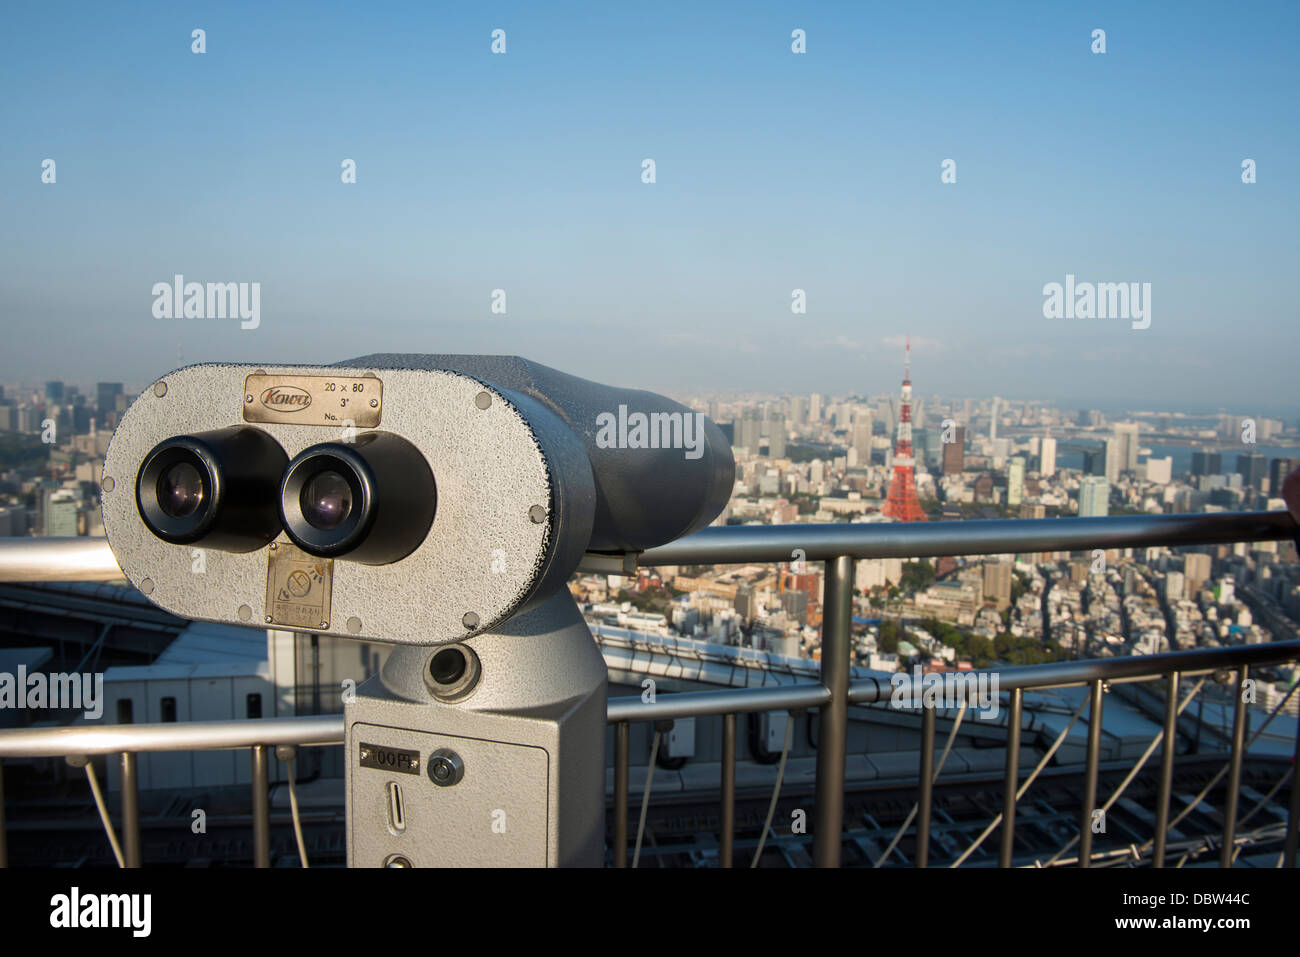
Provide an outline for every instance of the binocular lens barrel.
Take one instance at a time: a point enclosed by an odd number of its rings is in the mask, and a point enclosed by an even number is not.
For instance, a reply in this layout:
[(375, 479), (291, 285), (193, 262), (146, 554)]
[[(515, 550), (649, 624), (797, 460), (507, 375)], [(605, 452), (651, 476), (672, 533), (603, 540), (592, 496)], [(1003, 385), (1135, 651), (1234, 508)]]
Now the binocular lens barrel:
[(136, 492), (137, 508), (147, 527), (162, 540), (176, 544), (199, 544), (219, 550), (244, 553), (264, 546), (278, 536), (280, 525), (274, 494), (289, 458), (279, 444), (262, 430), (243, 426), (164, 440), (146, 456), (137, 475)]
[(290, 462), (280, 489), (279, 503), (283, 528), (296, 545), (308, 553), (324, 557), (342, 557), (372, 565), (394, 563), (412, 552), (427, 537), (436, 509), (436, 490), (433, 475), (423, 455), (409, 442), (392, 433), (372, 432), (359, 436), (355, 443), (326, 443), (307, 448)]

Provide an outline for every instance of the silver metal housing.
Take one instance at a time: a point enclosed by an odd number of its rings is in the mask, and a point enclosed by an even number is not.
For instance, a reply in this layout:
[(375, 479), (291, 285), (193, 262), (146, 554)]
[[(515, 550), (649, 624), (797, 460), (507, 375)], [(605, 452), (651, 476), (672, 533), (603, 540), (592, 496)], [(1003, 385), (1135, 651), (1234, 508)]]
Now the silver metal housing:
[[(245, 381), (250, 374), (379, 377), (383, 384), (382, 416), (377, 428), (405, 437), (425, 455), (438, 487), (437, 511), (429, 534), (411, 555), (393, 564), (372, 566), (340, 559), (332, 561), (331, 610), (327, 621), (313, 622), (300, 630), (421, 645), (447, 642), (483, 632), (563, 585), (589, 543), (595, 499), (591, 467), (580, 440), (556, 415), (532, 398), (452, 370), (336, 366), (328, 367), (207, 364), (178, 369), (144, 392), (126, 412), (109, 445), (104, 468), (103, 514), (107, 537), (125, 577), (156, 604), (180, 617), (258, 626), (266, 620), (268, 560), (272, 547), (289, 542), (283, 534), (269, 547), (240, 555), (191, 545), (169, 545), (148, 531), (134, 501), (136, 473), (146, 454), (162, 439), (244, 423)], [(324, 441), (346, 441), (344, 427), (258, 422), (292, 457), (305, 448)]]

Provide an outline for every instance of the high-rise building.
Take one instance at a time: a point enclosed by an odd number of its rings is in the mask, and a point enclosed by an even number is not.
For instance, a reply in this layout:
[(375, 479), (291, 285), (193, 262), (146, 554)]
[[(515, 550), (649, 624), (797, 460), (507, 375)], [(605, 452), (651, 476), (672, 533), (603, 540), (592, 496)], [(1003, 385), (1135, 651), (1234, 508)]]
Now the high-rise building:
[(1186, 595), (1185, 589), (1186, 585), (1184, 574), (1175, 570), (1171, 570), (1166, 574), (1164, 594), (1167, 602), (1174, 602), (1183, 599)]
[(1252, 453), (1238, 454), (1236, 462), (1236, 473), (1241, 475), (1243, 484), (1259, 492), (1263, 487), (1263, 483), (1268, 474), (1268, 461), (1263, 455)]
[(821, 395), (817, 393), (812, 393), (809, 398), (809, 419), (810, 423), (815, 425), (821, 421), (821, 415), (822, 411), (821, 402)]
[(1041, 444), (1039, 473), (1046, 478), (1054, 475), (1056, 470), (1056, 452), (1057, 444), (1055, 438), (1049, 435), (1043, 438)]
[(1211, 574), (1212, 562), (1210, 555), (1202, 553), (1189, 553), (1184, 556), (1184, 575), (1186, 582), (1186, 593), (1189, 598), (1194, 596), (1199, 592), (1201, 587), (1209, 578)]
[(953, 430), (953, 437), (954, 441), (943, 443), (943, 475), (960, 475), (964, 468), (964, 451), (966, 435), (965, 426), (955, 426)]
[(784, 414), (774, 412), (769, 419), (769, 457), (776, 459), (784, 458), (786, 454), (787, 431)]
[(805, 425), (807, 420), (807, 400), (804, 396), (791, 396), (790, 402), (791, 414), (791, 419), (793, 427), (797, 429)]
[(1146, 481), (1157, 484), (1169, 484), (1172, 480), (1172, 456), (1167, 456), (1159, 459), (1149, 458), (1146, 463)]
[(1113, 484), (1117, 483), (1122, 466), (1120, 455), (1119, 443), (1114, 437), (1105, 439), (1104, 460), (1104, 476), (1109, 483)]
[(987, 562), (983, 567), (983, 592), (985, 600), (994, 600), (999, 611), (1010, 606), (1012, 571), (1012, 565), (1008, 562)]
[(997, 440), (997, 431), (1001, 399), (997, 396), (993, 396), (990, 421), (990, 429), (989, 436), (991, 440)]
[(852, 446), (858, 453), (858, 463), (864, 465), (870, 462), (872, 439), (874, 424), (871, 409), (860, 407), (856, 413), (853, 426), (852, 441)]
[(45, 382), (45, 396), (47, 403), (56, 404), (64, 404), (66, 394), (64, 382), (54, 380)]
[(738, 448), (743, 448), (753, 455), (757, 455), (760, 449), (762, 423), (761, 414), (757, 409), (746, 409), (736, 421), (734, 426), (735, 444)]
[(1135, 471), (1137, 467), (1139, 442), (1139, 427), (1137, 422), (1120, 422), (1113, 426), (1114, 437), (1117, 444), (1117, 458), (1119, 471)]
[(73, 492), (66, 490), (56, 490), (46, 493), (42, 517), (43, 522), (42, 535), (49, 537), (75, 537), (78, 533), (77, 521), (78, 505)]
[(1102, 476), (1086, 476), (1080, 479), (1078, 517), (1099, 517), (1108, 515), (1108, 510), (1110, 483)]
[(1099, 476), (1105, 476), (1106, 470), (1106, 451), (1104, 447), (1098, 449), (1084, 451), (1082, 471), (1084, 475)]
[(1025, 459), (1018, 456), (1009, 460), (1008, 467), (1008, 485), (1007, 502), (1008, 506), (1019, 506), (1024, 499), (1024, 487)]
[(1197, 450), (1192, 453), (1191, 472), (1192, 476), (1211, 475), (1217, 475), (1222, 473), (1220, 453), (1201, 450)]
[(100, 415), (114, 412), (116, 405), (116, 396), (123, 393), (123, 383), (99, 382), (96, 387), (97, 409)]
[(1275, 497), (1281, 497), (1282, 483), (1287, 476), (1300, 467), (1300, 458), (1275, 458), (1271, 460), (1269, 476), (1270, 481), (1269, 494)]

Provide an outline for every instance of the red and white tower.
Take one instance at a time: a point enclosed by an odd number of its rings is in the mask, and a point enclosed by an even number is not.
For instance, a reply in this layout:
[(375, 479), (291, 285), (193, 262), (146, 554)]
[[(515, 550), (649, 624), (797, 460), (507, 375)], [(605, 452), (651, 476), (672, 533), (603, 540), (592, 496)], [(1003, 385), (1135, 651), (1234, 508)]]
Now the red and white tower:
[(902, 384), (900, 410), (893, 464), (893, 473), (883, 514), (901, 522), (927, 521), (919, 502), (915, 486), (911, 415), (910, 348), (910, 337), (907, 338), (905, 353), (905, 374)]

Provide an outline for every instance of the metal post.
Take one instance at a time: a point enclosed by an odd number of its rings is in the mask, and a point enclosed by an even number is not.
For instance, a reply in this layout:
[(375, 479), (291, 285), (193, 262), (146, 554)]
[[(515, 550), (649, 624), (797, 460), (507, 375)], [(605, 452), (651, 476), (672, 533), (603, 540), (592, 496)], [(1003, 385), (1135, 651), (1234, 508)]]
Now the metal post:
[(254, 866), (258, 868), (270, 868), (269, 843), (269, 796), (268, 773), (268, 746), (258, 744), (251, 747), (252, 779), (252, 797), (254, 856)]
[(1003, 814), (1001, 826), (1001, 841), (999, 855), (999, 867), (1008, 868), (1012, 866), (1018, 785), (1020, 744), (1023, 700), (1023, 689), (1017, 688), (1010, 692), (1010, 711), (1008, 721), (1007, 749), (1005, 769)]
[(1156, 812), (1156, 829), (1153, 852), (1153, 868), (1163, 868), (1165, 864), (1168, 825), (1174, 763), (1177, 741), (1177, 724), (1180, 689), (1180, 674), (1172, 671), (1167, 677), (1167, 695), (1158, 800)]
[(1295, 747), (1292, 758), (1291, 769), (1292, 777), (1288, 821), (1288, 829), (1284, 847), (1283, 867), (1297, 868), (1297, 846), (1300, 841), (1300, 721), (1298, 721)]
[(830, 701), (821, 708), (820, 734), (816, 759), (816, 798), (814, 848), (814, 862), (818, 867), (839, 867), (841, 858), (848, 708), (847, 694), (850, 666), (850, 642), (854, 567), (850, 557), (842, 555), (825, 562), (824, 605), (820, 671), (821, 683), (830, 691)]
[(0, 759), (0, 869), (7, 868), (7, 849), (5, 825), (4, 804), (3, 767), (3, 761)]
[(1100, 679), (1091, 682), (1091, 695), (1084, 792), (1081, 813), (1079, 867), (1086, 868), (1090, 866), (1093, 814), (1097, 793), (1100, 746), (1101, 738), (1104, 685)]
[(928, 859), (934, 773), (934, 758), (936, 714), (936, 708), (922, 705), (921, 742), (919, 769), (919, 790), (915, 866), (919, 868), (928, 868)]
[(123, 752), (120, 761), (121, 775), (122, 833), (122, 849), (126, 868), (139, 868), (141, 864), (141, 839), (139, 813), (137, 758), (134, 752)]
[(629, 771), (630, 735), (630, 726), (628, 722), (619, 722), (615, 728), (615, 812), (613, 862), (614, 868), (627, 868)]
[(1248, 666), (1243, 665), (1238, 668), (1234, 692), (1234, 717), (1229, 776), (1224, 805), (1224, 824), (1223, 847), (1221, 853), (1221, 867), (1231, 868), (1235, 850), (1235, 830), (1243, 759), (1246, 712), (1243, 689), (1249, 671)]
[(737, 717), (735, 713), (729, 713), (723, 716), (723, 740), (721, 778), (721, 838), (719, 854), (719, 866), (725, 868), (733, 867), (735, 818), (735, 761)]

